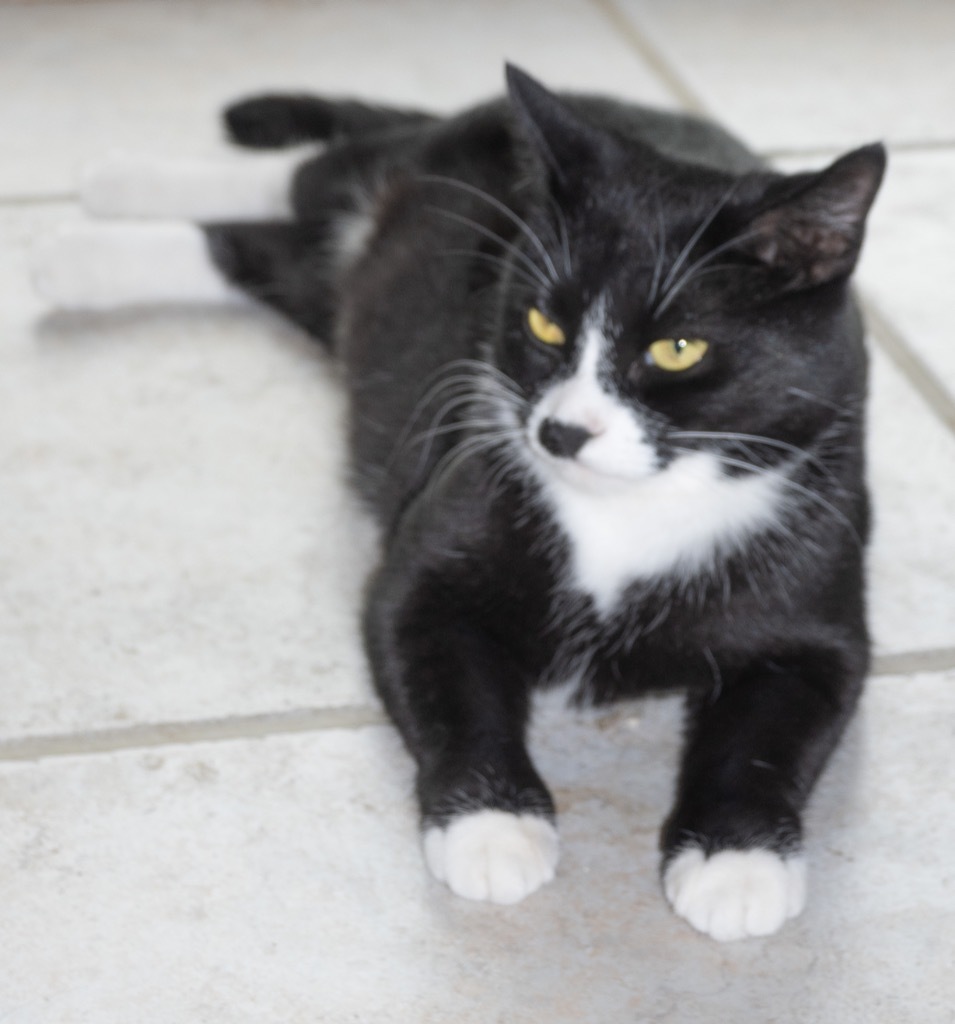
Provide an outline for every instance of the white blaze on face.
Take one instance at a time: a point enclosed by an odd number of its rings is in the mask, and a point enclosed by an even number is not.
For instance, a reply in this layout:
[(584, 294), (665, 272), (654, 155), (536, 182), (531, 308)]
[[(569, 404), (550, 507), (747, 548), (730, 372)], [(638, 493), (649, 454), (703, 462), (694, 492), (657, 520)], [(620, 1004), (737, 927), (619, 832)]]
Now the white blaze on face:
[[(636, 408), (608, 390), (600, 373), (613, 343), (608, 332), (605, 301), (600, 300), (585, 319), (579, 358), (572, 376), (552, 386), (540, 399), (527, 424), (533, 466), (556, 518), (571, 545), (571, 584), (591, 595), (600, 613), (611, 612), (628, 583), (674, 573), (687, 578), (711, 566), (720, 550), (731, 551), (777, 519), (785, 486), (784, 472), (775, 470), (730, 477), (724, 473), (717, 457), (704, 451), (682, 454), (663, 465)], [(585, 429), (592, 435), (571, 458), (552, 455), (540, 441), (540, 427), (547, 420)]]
[[(607, 391), (601, 381), (601, 371), (612, 343), (607, 336), (606, 301), (598, 300), (584, 321), (580, 354), (573, 375), (550, 388), (540, 400), (529, 422), (529, 433), (532, 446), (554, 473), (581, 487), (603, 490), (645, 477), (654, 471), (658, 462), (656, 453), (633, 409)], [(573, 459), (553, 457), (540, 443), (540, 427), (548, 419), (563, 425), (582, 428), (592, 435)]]

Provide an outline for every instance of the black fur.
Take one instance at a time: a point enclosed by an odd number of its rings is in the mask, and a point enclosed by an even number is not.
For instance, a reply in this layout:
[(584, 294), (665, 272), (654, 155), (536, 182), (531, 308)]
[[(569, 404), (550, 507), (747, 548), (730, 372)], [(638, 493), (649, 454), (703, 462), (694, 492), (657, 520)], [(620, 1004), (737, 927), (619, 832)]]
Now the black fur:
[(431, 116), (417, 111), (403, 111), (344, 100), (326, 100), (309, 96), (284, 95), (261, 96), (238, 102), (228, 108), (224, 116), (225, 127), (232, 142), (253, 148), (276, 148), (314, 141), (327, 141), (338, 138), (390, 130), (402, 124), (421, 125), (436, 120)]
[[(471, 807), (554, 815), (553, 801), (524, 747), (531, 689), (580, 670), (582, 698), (603, 701), (667, 686), (688, 690), (686, 747), (675, 804), (663, 833), (664, 860), (689, 843), (711, 851), (760, 845), (785, 853), (800, 845), (802, 808), (859, 695), (868, 664), (862, 560), (869, 515), (863, 475), (866, 366), (860, 322), (848, 285), (885, 160), (880, 146), (857, 150), (822, 173), (787, 177), (771, 172), (723, 130), (694, 119), (594, 99), (558, 98), (512, 69), (509, 98), (449, 119), (300, 97), (248, 100), (225, 115), (236, 140), (253, 146), (332, 137), (330, 149), (301, 168), (293, 187), (297, 221), (288, 225), (209, 226), (213, 253), (231, 278), (320, 336), (342, 362), (350, 395), (355, 479), (385, 531), (384, 557), (368, 591), (364, 636), (378, 691), (417, 763), (422, 820), (440, 826)], [(718, 451), (730, 476), (791, 463), (791, 502), (780, 523), (721, 559), (716, 571), (633, 580), (612, 612), (602, 617), (587, 594), (566, 584), (567, 546), (533, 476), (507, 445), (481, 444), (481, 428), (469, 424), (501, 378), (527, 402), (571, 364), (574, 335), (590, 302), (609, 293), (618, 331), (609, 384), (642, 410), (664, 466), (683, 448)], [(709, 338), (712, 355), (687, 373), (668, 376), (648, 366), (643, 353), (654, 338)], [(365, 252), (345, 268), (335, 263), (336, 234), (343, 218), (371, 210), (376, 227)], [(524, 315), (532, 303), (566, 325), (572, 343), (554, 351), (528, 337)], [(759, 436), (761, 443), (672, 436), (707, 431)], [(517, 218), (527, 222), (558, 268), (538, 281), (543, 254)], [(554, 451), (571, 457), (582, 440), (553, 434)]]

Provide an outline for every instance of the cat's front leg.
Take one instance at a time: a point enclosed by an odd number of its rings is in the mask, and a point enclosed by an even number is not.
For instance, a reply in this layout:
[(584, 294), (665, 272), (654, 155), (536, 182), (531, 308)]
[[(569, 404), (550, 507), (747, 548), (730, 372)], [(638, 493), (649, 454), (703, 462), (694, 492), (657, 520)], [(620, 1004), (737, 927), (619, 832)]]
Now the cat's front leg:
[(494, 638), (481, 611), (451, 585), (403, 578), (406, 570), (384, 569), (373, 586), (366, 616), (366, 639), (376, 685), (418, 766), (417, 785), (425, 860), (432, 874), (462, 897), (504, 904), (517, 903), (553, 878), (559, 856), (553, 800), (529, 758), (524, 737), (529, 708), (528, 687), (505, 644)]
[(663, 834), (663, 881), (665, 894), (677, 913), (702, 932), (722, 941), (772, 934), (803, 909), (806, 899), (806, 868), (802, 850), (801, 813), (812, 786), (851, 713), (861, 686), (861, 672), (847, 669), (847, 659), (837, 653), (807, 652), (790, 657), (757, 661), (736, 674), (727, 670), (716, 693), (689, 698), (687, 739), (677, 801)]

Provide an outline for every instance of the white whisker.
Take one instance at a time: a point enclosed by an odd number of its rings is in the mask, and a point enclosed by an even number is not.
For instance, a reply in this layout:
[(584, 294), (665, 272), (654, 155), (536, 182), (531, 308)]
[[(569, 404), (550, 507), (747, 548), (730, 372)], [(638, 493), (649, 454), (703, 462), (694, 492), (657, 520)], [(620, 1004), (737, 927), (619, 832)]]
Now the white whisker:
[(515, 273), (520, 278), (526, 287), (536, 290), (539, 286), (538, 280), (534, 277), (523, 267), (514, 262), (509, 261), (503, 257), (492, 253), (484, 253), (477, 250), (459, 249), (442, 250), (441, 255), (462, 257), (487, 263), (502, 270)]
[(564, 270), (568, 278), (572, 277), (573, 269), (568, 229), (565, 215), (559, 204), (550, 196), (549, 203), (557, 223), (559, 243), (563, 259)]
[(656, 226), (654, 245), (655, 252), (654, 271), (650, 289), (649, 302), (651, 308), (656, 306), (661, 284), (666, 251), (667, 234), (666, 229), (666, 224), (659, 192), (655, 192)]
[(484, 190), (458, 179), (439, 175), (422, 175), (420, 180), (446, 185), (457, 188), (486, 202), (510, 220), (525, 236), (533, 244), (544, 260), (552, 280), (556, 281), (559, 276), (554, 262), (539, 236), (528, 223), (503, 202)]
[(714, 205), (711, 210), (698, 226), (680, 252), (663, 282), (663, 292), (668, 292), (680, 271), (705, 232), (711, 225), (738, 188), (738, 182), (734, 182)]
[(655, 314), (659, 315), (666, 309), (685, 286), (696, 276), (701, 273), (703, 268), (719, 255), (738, 246), (742, 242), (753, 235), (753, 232), (745, 232), (733, 237), (711, 250), (689, 266), (680, 278), (671, 284), (669, 275), (663, 286), (665, 293), (660, 303), (655, 309)]
[(458, 213), (432, 206), (430, 209), (438, 215), (467, 227), (488, 239), (495, 242), (508, 252), (528, 270), (542, 287), (548, 288), (550, 281), (544, 271), (523, 251), (502, 236), (479, 222)]

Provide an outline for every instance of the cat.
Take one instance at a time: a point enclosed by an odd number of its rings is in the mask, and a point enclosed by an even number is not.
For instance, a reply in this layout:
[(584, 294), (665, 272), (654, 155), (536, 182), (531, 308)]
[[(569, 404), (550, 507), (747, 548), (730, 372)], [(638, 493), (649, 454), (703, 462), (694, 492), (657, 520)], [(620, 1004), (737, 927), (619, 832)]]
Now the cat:
[(594, 97), (561, 96), (509, 65), (506, 97), (451, 117), (299, 95), (267, 95), (235, 103), (224, 116), (235, 143), (279, 152), (267, 161), (214, 169), (120, 158), (95, 169), (82, 186), (88, 207), (105, 214), (180, 213), (194, 224), (90, 224), (55, 240), (40, 260), (37, 283), (59, 305), (96, 306), (160, 299), (230, 300), (249, 295), (276, 308), (325, 343), (344, 368), (355, 484), (381, 526), (384, 552), (366, 592), (364, 639), (378, 694), (416, 763), (424, 856), (431, 873), (462, 897), (509, 904), (553, 879), (559, 855), (554, 801), (528, 754), (525, 738), (534, 689), (574, 679), (576, 701), (599, 703), (671, 687), (686, 691), (686, 735), (675, 800), (661, 834), (663, 891), (678, 915), (719, 941), (773, 933), (803, 908), (807, 895), (801, 814), (816, 780), (854, 710), (869, 664), (863, 557), (869, 528), (863, 425), (867, 372), (861, 320), (849, 283), (887, 158), (881, 144), (853, 150), (819, 172), (785, 175), (770, 170), (734, 137), (707, 121)]

